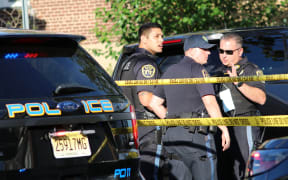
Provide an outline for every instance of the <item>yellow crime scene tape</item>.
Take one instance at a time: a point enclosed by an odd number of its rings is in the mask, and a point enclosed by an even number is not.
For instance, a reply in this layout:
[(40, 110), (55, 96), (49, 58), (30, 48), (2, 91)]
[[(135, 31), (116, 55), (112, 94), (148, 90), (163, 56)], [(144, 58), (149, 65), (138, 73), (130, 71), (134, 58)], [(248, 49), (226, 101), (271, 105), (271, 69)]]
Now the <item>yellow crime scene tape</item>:
[(217, 126), (221, 125), (228, 126), (255, 126), (276, 127), (281, 127), (288, 126), (288, 115), (274, 115), (272, 116), (249, 116), (233, 117), (211, 118), (200, 118), (178, 119), (159, 119), (141, 120), (137, 120), (138, 127), (139, 126)]
[[(228, 126), (252, 126), (275, 127), (288, 127), (288, 115), (274, 115), (272, 116), (249, 116), (233, 117), (211, 118), (200, 118), (178, 119), (155, 119), (141, 120), (137, 120), (138, 126), (217, 126), (221, 125)], [(139, 80), (128, 80), (114, 81), (120, 86), (128, 86), (151, 85), (169, 85), (192, 84), (215, 83), (237, 82), (258, 81), (269, 81), (284, 80), (288, 80), (288, 74), (276, 74), (274, 75), (248, 76), (228, 77), (218, 77), (196, 78), (168, 79)], [(113, 134), (126, 134), (132, 132), (132, 128), (114, 128)]]
[(195, 84), (216, 83), (220, 83), (235, 82), (256, 81), (267, 81), (284, 80), (288, 80), (288, 74), (277, 74), (273, 75), (269, 75), (253, 76), (248, 76), (228, 77), (217, 77), (197, 78), (192, 78), (172, 79), (166, 79), (136, 80), (128, 80), (114, 81), (116, 82), (118, 86), (130, 86), (151, 85), (170, 85), (191, 84)]
[[(233, 117), (211, 118), (187, 118), (177, 119), (153, 119), (141, 120), (137, 120), (137, 125), (140, 126), (222, 126), (220, 125), (227, 126), (251, 126), (274, 127), (288, 127), (288, 115), (275, 115), (271, 116), (249, 116)], [(129, 127), (125, 128), (112, 128), (112, 133), (115, 135), (132, 133), (132, 127)]]
[(129, 127), (125, 128), (111, 128), (111, 129), (113, 135), (125, 134), (132, 133), (133, 132), (132, 127)]

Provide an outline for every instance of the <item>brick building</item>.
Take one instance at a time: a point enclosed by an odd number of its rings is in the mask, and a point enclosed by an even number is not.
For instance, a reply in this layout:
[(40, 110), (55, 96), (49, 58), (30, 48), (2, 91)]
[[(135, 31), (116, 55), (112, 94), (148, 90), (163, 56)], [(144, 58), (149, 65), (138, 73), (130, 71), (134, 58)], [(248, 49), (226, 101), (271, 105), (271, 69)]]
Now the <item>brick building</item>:
[[(105, 46), (98, 42), (93, 31), (96, 21), (102, 23), (101, 19), (96, 20), (94, 12), (95, 9), (104, 7), (109, 8), (109, 6), (105, 0), (27, 0), (30, 25), (30, 29), (37, 29), (44, 30), (50, 32), (64, 33), (73, 34), (84, 35), (88, 39), (81, 43), (83, 47), (89, 51), (106, 70), (107, 70), (110, 74), (115, 64), (115, 60), (110, 59), (106, 59), (103, 57), (95, 57), (91, 49), (104, 47)], [(21, 9), (21, 0), (1, 0), (0, 7), (5, 8), (16, 8)], [(107, 26), (112, 25), (108, 23)], [(1, 12), (0, 15), (1, 18)]]

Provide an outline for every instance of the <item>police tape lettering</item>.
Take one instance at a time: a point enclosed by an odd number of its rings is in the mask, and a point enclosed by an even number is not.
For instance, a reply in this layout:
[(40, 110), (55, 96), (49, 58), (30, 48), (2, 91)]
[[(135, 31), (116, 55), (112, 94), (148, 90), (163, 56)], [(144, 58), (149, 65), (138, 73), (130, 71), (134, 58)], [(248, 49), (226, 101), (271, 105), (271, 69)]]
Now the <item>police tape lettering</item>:
[(127, 80), (115, 81), (118, 85), (119, 86), (128, 86), (149, 85), (171, 85), (188, 84), (217, 83), (237, 82), (256, 81), (267, 81), (284, 80), (288, 80), (288, 74), (277, 74), (273, 75), (269, 75), (255, 76), (250, 76), (230, 77), (216, 77), (198, 78), (194, 78), (174, 79), (169, 79), (141, 80)]
[(159, 119), (141, 120), (137, 120), (138, 126), (216, 126), (220, 125), (231, 126), (258, 126), (269, 127), (267, 126), (274, 127), (281, 127), (288, 126), (288, 115), (280, 115), (276, 116), (272, 115), (274, 116), (254, 116), (238, 117), (234, 117), (212, 118), (200, 118), (178, 119)]

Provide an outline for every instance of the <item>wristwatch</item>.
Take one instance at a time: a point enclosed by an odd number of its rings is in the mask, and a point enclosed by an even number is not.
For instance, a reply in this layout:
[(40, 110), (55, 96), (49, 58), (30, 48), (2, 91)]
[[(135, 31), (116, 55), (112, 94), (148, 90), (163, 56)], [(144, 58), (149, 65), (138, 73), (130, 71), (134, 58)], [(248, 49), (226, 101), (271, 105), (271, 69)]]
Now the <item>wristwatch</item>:
[(239, 88), (240, 87), (243, 85), (243, 82), (237, 82), (239, 83), (235, 86)]

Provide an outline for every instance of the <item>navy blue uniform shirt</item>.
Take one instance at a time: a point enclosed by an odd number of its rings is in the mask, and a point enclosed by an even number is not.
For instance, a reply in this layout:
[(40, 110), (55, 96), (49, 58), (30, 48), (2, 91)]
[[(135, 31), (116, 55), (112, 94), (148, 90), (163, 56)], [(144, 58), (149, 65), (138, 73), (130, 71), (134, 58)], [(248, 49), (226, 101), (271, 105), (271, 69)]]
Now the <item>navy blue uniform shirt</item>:
[[(136, 77), (136, 80), (143, 80), (154, 79), (158, 79), (160, 76), (159, 70), (156, 61), (156, 57), (146, 50), (142, 48), (138, 48), (137, 50), (136, 48), (136, 53), (143, 53), (148, 55), (144, 58), (140, 58), (135, 65), (133, 70)], [(146, 91), (153, 92), (155, 86), (137, 86), (137, 93), (141, 91)]]
[[(154, 92), (155, 95), (164, 99), (166, 99), (166, 102), (168, 110), (168, 115), (178, 115), (182, 113), (195, 112), (201, 113), (205, 108), (201, 98), (206, 95), (215, 95), (214, 89), (212, 84), (193, 84), (189, 85), (161, 85), (157, 86)], [(200, 78), (209, 76), (207, 72), (203, 65), (197, 63), (192, 59), (186, 56), (179, 62), (180, 63), (170, 66), (160, 79), (188, 78)]]

